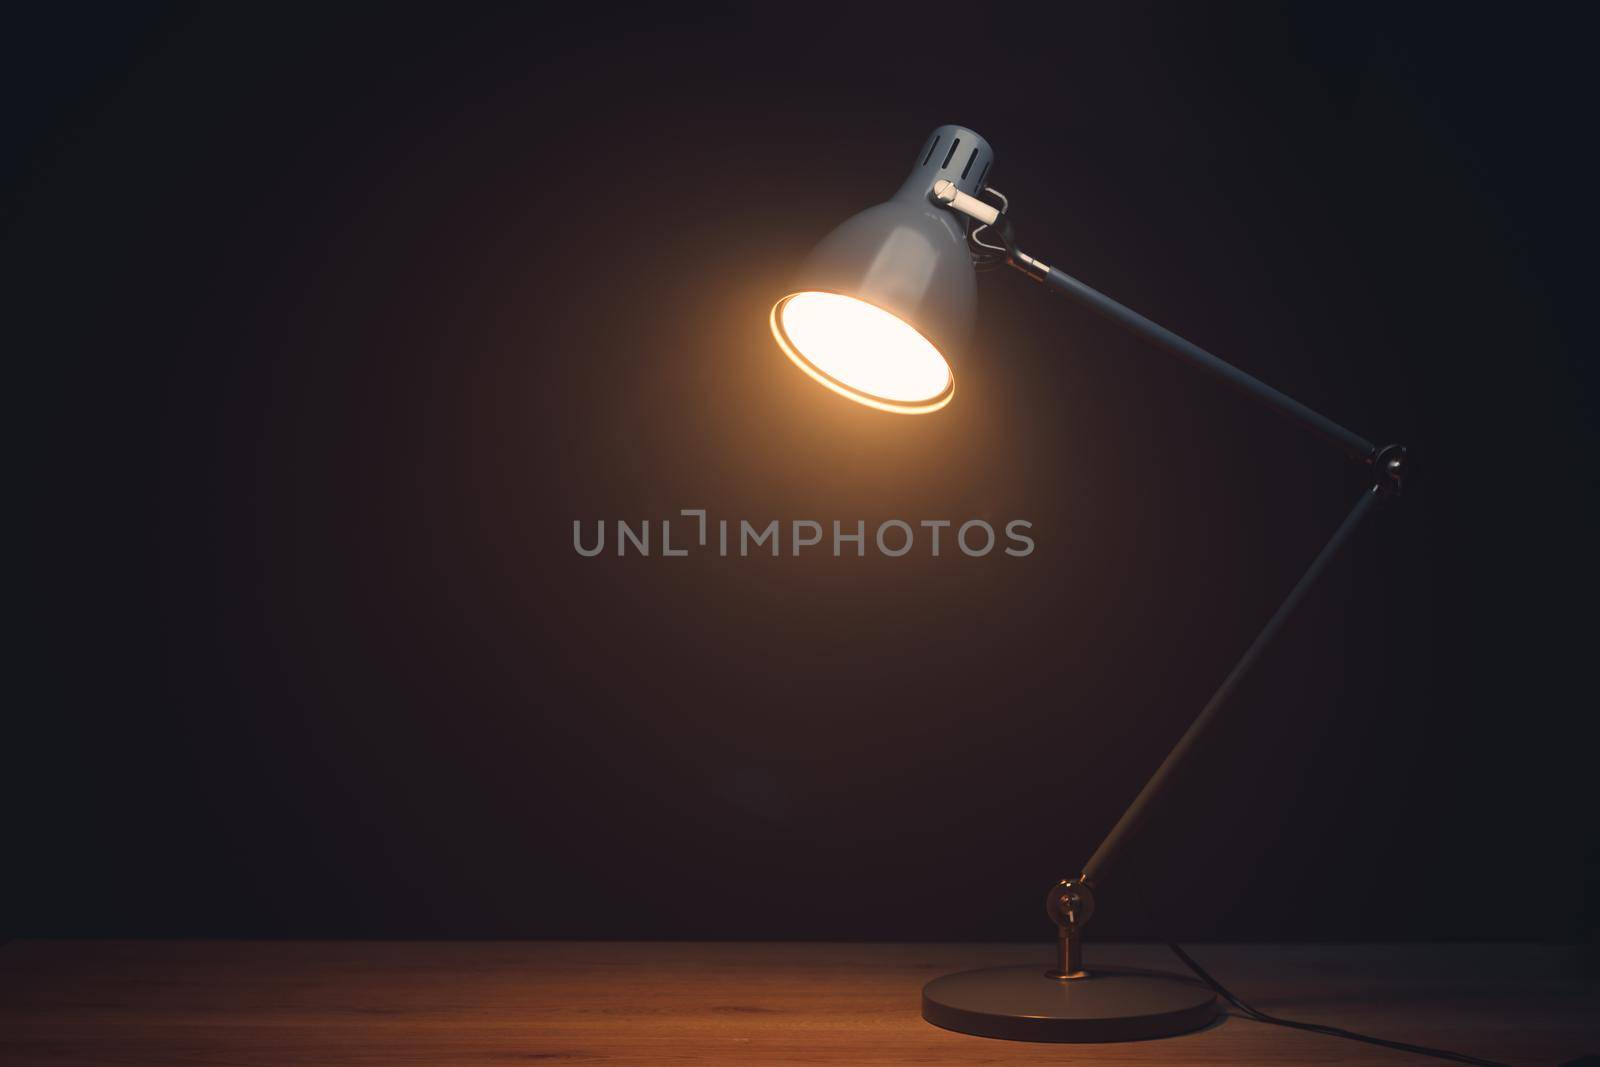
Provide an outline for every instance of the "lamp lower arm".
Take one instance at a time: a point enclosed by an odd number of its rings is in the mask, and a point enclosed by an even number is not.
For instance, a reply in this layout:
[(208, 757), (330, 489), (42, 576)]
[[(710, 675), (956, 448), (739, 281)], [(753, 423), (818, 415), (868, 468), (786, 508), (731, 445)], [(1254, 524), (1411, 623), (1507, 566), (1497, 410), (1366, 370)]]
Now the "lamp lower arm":
[(1150, 806), (1162, 793), (1170, 777), (1211, 725), (1217, 714), (1286, 623), (1325, 569), (1386, 490), (1380, 482), (1366, 490), (1243, 655), (1110, 832), (1083, 869), (1082, 881), (1098, 882), (1126, 841), (1143, 821)]

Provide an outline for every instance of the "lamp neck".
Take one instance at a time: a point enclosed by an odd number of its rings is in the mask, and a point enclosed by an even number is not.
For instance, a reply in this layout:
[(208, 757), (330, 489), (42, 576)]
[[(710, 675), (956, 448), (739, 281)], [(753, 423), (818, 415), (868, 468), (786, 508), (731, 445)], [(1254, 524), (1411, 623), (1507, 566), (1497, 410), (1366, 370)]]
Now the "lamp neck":
[(985, 139), (970, 129), (957, 125), (943, 125), (933, 131), (922, 146), (910, 173), (895, 194), (893, 199), (913, 199), (925, 202), (934, 186), (938, 181), (950, 181), (963, 192), (973, 196), (981, 190), (994, 158), (993, 150)]

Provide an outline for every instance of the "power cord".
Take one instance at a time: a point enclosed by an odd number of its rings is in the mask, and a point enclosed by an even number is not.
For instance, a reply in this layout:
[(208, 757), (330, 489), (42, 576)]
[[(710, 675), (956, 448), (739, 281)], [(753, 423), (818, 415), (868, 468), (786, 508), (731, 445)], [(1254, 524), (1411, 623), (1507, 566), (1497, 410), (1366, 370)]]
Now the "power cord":
[[(1357, 1041), (1391, 1049), (1482, 1067), (1512, 1067), (1507, 1064), (1448, 1050), (1390, 1040), (1337, 1027), (1280, 1018), (1254, 1008), (1222, 985), (1177, 943), (1167, 940), (1167, 947), (1206, 985), (1231, 1006), (1248, 1018), (1268, 1024)], [(1130, 888), (1154, 928), (1159, 931), (1166, 927), (1135, 879)]]
[(1246, 1016), (1260, 1022), (1357, 1041), (1392, 1049), (1483, 1067), (1510, 1067), (1506, 1064), (1452, 1051), (1380, 1038), (1336, 1027), (1279, 1018), (1252, 1007), (1232, 993), (1211, 975), (1180, 946), (1173, 942), (1166, 942), (1172, 952), (1208, 986), (1232, 1006)]

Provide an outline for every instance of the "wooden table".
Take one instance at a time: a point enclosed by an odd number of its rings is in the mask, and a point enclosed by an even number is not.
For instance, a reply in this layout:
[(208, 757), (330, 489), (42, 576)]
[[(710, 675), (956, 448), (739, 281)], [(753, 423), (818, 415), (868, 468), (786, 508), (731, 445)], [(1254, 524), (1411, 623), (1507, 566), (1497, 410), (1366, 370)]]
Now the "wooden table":
[[(443, 942), (20, 941), (0, 947), (0, 1064), (525, 1064), (529, 1062), (943, 1064), (953, 1063), (1386, 1064), (1442, 1062), (1229, 1016), (1204, 1031), (1169, 1040), (1119, 1045), (1034, 1045), (986, 1040), (938, 1030), (919, 1017), (919, 987), (929, 978), (955, 969), (1049, 959), (1049, 946), (930, 944)], [(1203, 945), (1190, 948), (1217, 977), (1262, 1010), (1512, 1062), (1554, 1064), (1600, 1048), (1600, 990), (1579, 980), (1573, 952), (1536, 946), (1275, 946)], [(1096, 945), (1089, 960), (1166, 967), (1170, 958), (1162, 947)]]

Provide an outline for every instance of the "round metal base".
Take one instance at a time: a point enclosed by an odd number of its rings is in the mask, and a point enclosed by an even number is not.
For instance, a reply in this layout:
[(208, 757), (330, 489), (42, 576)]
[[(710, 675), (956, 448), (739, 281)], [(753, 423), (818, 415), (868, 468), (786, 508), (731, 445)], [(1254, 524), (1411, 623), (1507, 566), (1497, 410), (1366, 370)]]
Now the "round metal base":
[(1212, 990), (1187, 979), (1151, 971), (1093, 969), (1090, 977), (1065, 981), (1046, 977), (1044, 965), (993, 968), (956, 973), (930, 981), (923, 989), (922, 1018), (941, 1028), (984, 1037), (1041, 1042), (1115, 1042), (1167, 1037), (1203, 1028), (1217, 1017), (1221, 1009)]

